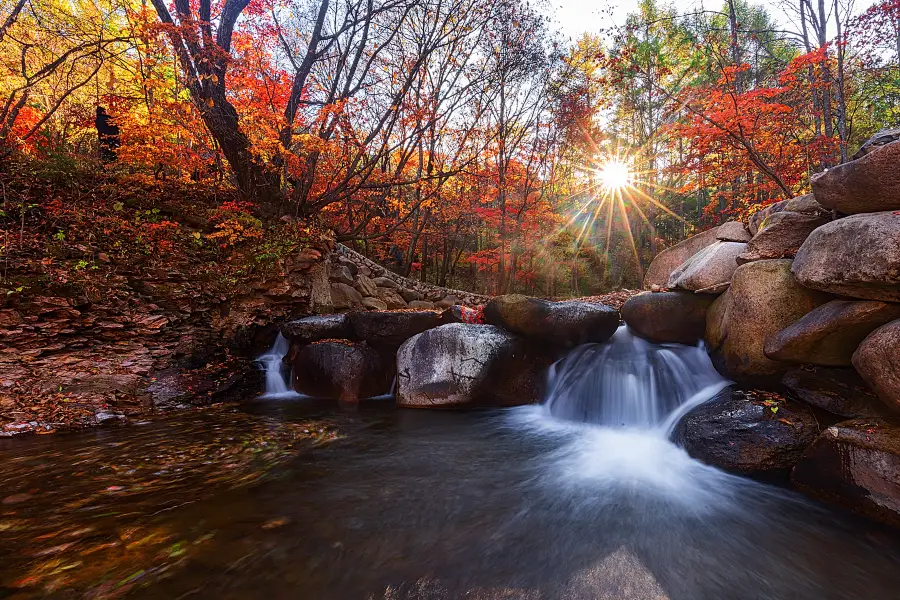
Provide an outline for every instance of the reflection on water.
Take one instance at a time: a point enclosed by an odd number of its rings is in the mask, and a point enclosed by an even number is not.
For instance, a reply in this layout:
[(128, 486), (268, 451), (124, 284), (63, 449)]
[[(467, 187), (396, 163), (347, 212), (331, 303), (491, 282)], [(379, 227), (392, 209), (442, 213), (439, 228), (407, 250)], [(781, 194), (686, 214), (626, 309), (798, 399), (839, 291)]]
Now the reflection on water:
[(309, 400), (253, 403), (246, 413), (181, 417), (165, 422), (101, 432), (13, 441), (0, 445), (0, 476), (4, 484), (0, 523), (0, 597), (73, 597), (329, 599), (564, 598), (708, 600), (773, 599), (897, 599), (898, 544), (893, 534), (813, 504), (793, 493), (722, 473), (695, 462), (658, 435), (553, 420), (539, 407), (466, 414), (368, 408), (354, 414), (336, 414)]

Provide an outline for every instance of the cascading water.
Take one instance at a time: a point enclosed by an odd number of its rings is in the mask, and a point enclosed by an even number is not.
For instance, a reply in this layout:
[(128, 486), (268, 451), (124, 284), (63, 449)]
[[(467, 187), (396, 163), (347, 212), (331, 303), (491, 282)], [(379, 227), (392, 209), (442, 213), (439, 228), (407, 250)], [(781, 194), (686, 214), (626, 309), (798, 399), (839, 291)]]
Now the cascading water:
[(654, 344), (634, 336), (624, 326), (619, 328), (608, 343), (580, 346), (550, 368), (545, 409), (555, 418), (604, 426), (647, 429), (654, 428), (667, 429), (673, 415), (678, 415), (713, 396), (729, 383), (714, 368), (702, 346), (692, 347), (679, 344)]
[(258, 357), (257, 361), (261, 366), (265, 374), (265, 389), (262, 398), (288, 398), (300, 396), (290, 388), (290, 373), (286, 373), (283, 361), (290, 348), (290, 342), (279, 332), (273, 346), (265, 353)]

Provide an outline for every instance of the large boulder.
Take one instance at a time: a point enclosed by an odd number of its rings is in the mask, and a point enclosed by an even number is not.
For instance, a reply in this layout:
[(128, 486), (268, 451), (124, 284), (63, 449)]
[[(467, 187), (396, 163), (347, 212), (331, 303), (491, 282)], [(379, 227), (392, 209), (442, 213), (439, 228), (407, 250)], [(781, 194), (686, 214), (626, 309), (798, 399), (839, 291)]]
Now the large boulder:
[(704, 337), (707, 310), (716, 298), (710, 295), (679, 291), (654, 293), (647, 292), (631, 297), (626, 301), (621, 310), (622, 317), (631, 332), (638, 336), (656, 343), (667, 343), (671, 342), (691, 345), (695, 344)]
[(806, 451), (793, 471), (791, 480), (798, 489), (820, 500), (838, 505), (857, 513), (900, 527), (900, 425), (879, 419), (854, 419), (827, 428)]
[(648, 289), (653, 286), (665, 287), (672, 272), (679, 267), (692, 256), (704, 248), (716, 242), (717, 227), (693, 236), (675, 245), (660, 252), (653, 259), (644, 276), (643, 284), (644, 288)]
[(358, 339), (364, 341), (373, 347), (386, 352), (394, 352), (407, 340), (415, 335), (441, 325), (441, 313), (434, 310), (414, 310), (410, 309), (395, 311), (375, 311), (352, 313), (349, 318), (354, 332)]
[(900, 209), (900, 177), (897, 172), (900, 161), (900, 140), (873, 149), (860, 158), (832, 168), (811, 178), (812, 189), (817, 201), (822, 205), (843, 213), (852, 214), (896, 210)]
[(329, 277), (333, 283), (340, 283), (352, 286), (354, 285), (354, 281), (353, 276), (349, 268), (343, 265), (333, 266), (332, 267)]
[(850, 366), (853, 353), (863, 340), (875, 329), (895, 319), (900, 319), (900, 304), (870, 301), (833, 300), (814, 309), (792, 324), (769, 337), (764, 348), (766, 356), (772, 359), (814, 365), (842, 367)]
[(889, 412), (854, 369), (850, 368), (835, 368), (807, 366), (790, 370), (783, 377), (781, 383), (791, 396), (815, 407), (844, 418), (887, 416)]
[(742, 264), (758, 260), (794, 257), (799, 249), (812, 231), (829, 221), (827, 217), (805, 214), (789, 211), (784, 211), (774, 214), (763, 221), (756, 235), (748, 242), (746, 250), (737, 257), (737, 263)]
[(373, 297), (377, 296), (377, 287), (373, 280), (364, 274), (358, 274), (356, 283), (354, 287), (365, 297)]
[(334, 314), (332, 315), (317, 315), (285, 323), (281, 328), (282, 334), (288, 339), (298, 344), (303, 345), (326, 339), (356, 339), (347, 314)]
[(769, 359), (764, 352), (765, 341), (768, 337), (791, 324), (813, 309), (829, 300), (831, 296), (800, 286), (791, 274), (791, 261), (786, 259), (757, 261), (740, 266), (734, 273), (730, 289), (713, 304), (707, 314), (706, 343), (712, 353), (714, 362), (723, 374), (737, 380), (751, 380), (755, 378), (780, 377), (790, 364)]
[(858, 159), (883, 146), (893, 142), (900, 140), (900, 128), (886, 128), (876, 133), (864, 143), (852, 157), (853, 160)]
[(428, 408), (454, 408), (488, 406), (512, 406), (539, 402), (542, 396), (548, 357), (529, 346), (525, 339), (495, 326), (454, 323), (426, 331), (407, 340), (397, 352), (397, 405), (405, 407)]
[(867, 383), (887, 406), (895, 411), (900, 412), (900, 320), (896, 320), (877, 329), (864, 339), (857, 349), (852, 358), (853, 365)]
[(387, 308), (391, 310), (407, 308), (409, 306), (402, 297), (397, 289), (378, 286), (376, 292), (377, 298), (386, 304)]
[(312, 343), (301, 349), (293, 359), (293, 384), (295, 391), (315, 397), (332, 398), (346, 402), (351, 402), (389, 392), (393, 374), (390, 363), (384, 360), (377, 351), (362, 343), (339, 340), (326, 340)]
[(673, 433), (673, 440), (684, 448), (693, 457), (707, 464), (733, 472), (757, 474), (776, 471), (788, 471), (798, 462), (806, 448), (817, 438), (818, 428), (815, 417), (807, 407), (771, 393), (726, 388), (711, 400), (692, 409), (677, 424)]
[(718, 241), (701, 250), (672, 272), (666, 286), (671, 289), (675, 288), (693, 291), (720, 293), (729, 285), (733, 274), (738, 265), (736, 259), (747, 247), (747, 243)]
[(600, 303), (573, 301), (553, 302), (521, 295), (504, 295), (493, 298), (484, 308), (484, 318), (486, 323), (502, 327), (510, 331), (560, 347), (567, 348), (586, 343), (601, 343), (607, 341), (615, 332), (619, 324), (619, 314), (617, 310)]
[(751, 240), (751, 235), (742, 222), (736, 221), (729, 221), (721, 225), (716, 228), (716, 239), (721, 241), (736, 242), (747, 242)]
[(830, 210), (820, 205), (815, 199), (813, 193), (801, 196), (771, 204), (751, 216), (748, 222), (748, 229), (752, 235), (756, 235), (763, 223), (773, 215), (785, 211), (814, 216), (829, 216)]
[(880, 212), (851, 216), (833, 221), (814, 230), (803, 244), (796, 256), (793, 267), (794, 274), (799, 282), (806, 287), (857, 298), (900, 302), (900, 212)]
[(330, 287), (331, 291), (331, 296), (333, 308), (338, 310), (358, 308), (362, 306), (363, 297), (356, 289), (349, 285), (344, 283), (332, 283)]

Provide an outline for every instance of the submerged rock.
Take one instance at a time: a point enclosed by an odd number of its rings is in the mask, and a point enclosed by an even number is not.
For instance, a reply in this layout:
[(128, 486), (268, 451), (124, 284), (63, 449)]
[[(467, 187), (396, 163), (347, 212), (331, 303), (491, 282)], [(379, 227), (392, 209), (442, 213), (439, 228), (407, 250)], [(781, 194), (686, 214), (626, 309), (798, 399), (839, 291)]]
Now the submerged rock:
[(437, 326), (441, 324), (441, 314), (432, 310), (403, 310), (401, 311), (374, 311), (354, 313), (349, 316), (350, 323), (357, 338), (382, 351), (393, 352), (405, 341), (417, 334)]
[(731, 281), (732, 276), (738, 265), (736, 259), (747, 247), (747, 243), (717, 241), (701, 250), (672, 272), (667, 283), (668, 288), (675, 288), (693, 291), (701, 291), (712, 290), (716, 293), (721, 291)]
[(826, 224), (813, 231), (797, 253), (793, 266), (793, 272), (799, 282), (806, 287), (857, 298), (900, 302), (900, 213), (889, 211), (849, 216)]
[(824, 410), (835, 415), (846, 418), (883, 416), (889, 413), (865, 382), (853, 368), (803, 367), (786, 372), (781, 383), (792, 396), (810, 405)]
[(617, 310), (600, 303), (576, 301), (551, 302), (521, 295), (505, 295), (494, 298), (484, 308), (484, 318), (486, 323), (498, 326), (527, 337), (547, 342), (562, 348), (567, 348), (590, 342), (599, 343), (607, 341), (615, 332), (619, 323), (619, 314)]
[(332, 398), (347, 402), (351, 402), (389, 392), (393, 376), (391, 365), (382, 359), (378, 352), (363, 343), (352, 342), (341, 340), (326, 340), (312, 343), (304, 347), (293, 359), (294, 389), (300, 393), (323, 398)]
[(805, 449), (817, 438), (818, 427), (814, 416), (807, 407), (770, 393), (738, 390), (727, 388), (711, 400), (692, 409), (677, 424), (673, 433), (673, 441), (684, 447), (690, 456), (710, 465), (734, 472), (754, 474), (789, 470), (799, 461)]
[(875, 330), (860, 344), (852, 358), (853, 365), (863, 378), (890, 410), (900, 413), (900, 320), (895, 320)]
[(852, 355), (863, 340), (875, 329), (895, 319), (900, 319), (900, 304), (871, 301), (832, 300), (816, 308), (792, 324), (769, 337), (766, 342), (765, 353), (769, 358), (805, 364), (841, 367), (851, 366)]
[(693, 345), (704, 337), (707, 311), (716, 298), (711, 295), (677, 291), (655, 293), (647, 292), (634, 296), (626, 301), (621, 310), (622, 317), (631, 332), (640, 337), (656, 343), (667, 343), (672, 342)]
[(335, 314), (333, 315), (323, 315), (307, 317), (302, 319), (285, 323), (281, 328), (282, 334), (288, 339), (299, 344), (307, 344), (326, 339), (346, 339), (351, 340), (356, 339), (347, 314)]
[(534, 403), (541, 399), (544, 382), (544, 372), (549, 363), (549, 359), (529, 346), (524, 339), (500, 328), (488, 325), (453, 323), (426, 331), (411, 338), (400, 347), (397, 356), (397, 405), (405, 407), (428, 408), (451, 408), (485, 406), (513, 406)]
[(806, 451), (793, 471), (791, 479), (797, 488), (815, 498), (900, 527), (900, 425), (879, 419), (856, 419), (828, 427)]
[(860, 158), (834, 167), (811, 178), (811, 185), (817, 201), (824, 206), (848, 214), (867, 213), (900, 209), (900, 177), (897, 172), (900, 161), (900, 142), (895, 141), (873, 149)]
[(647, 289), (654, 285), (665, 288), (672, 272), (679, 267), (695, 254), (704, 248), (717, 241), (717, 227), (692, 236), (673, 246), (662, 251), (654, 257), (645, 274), (642, 286)]

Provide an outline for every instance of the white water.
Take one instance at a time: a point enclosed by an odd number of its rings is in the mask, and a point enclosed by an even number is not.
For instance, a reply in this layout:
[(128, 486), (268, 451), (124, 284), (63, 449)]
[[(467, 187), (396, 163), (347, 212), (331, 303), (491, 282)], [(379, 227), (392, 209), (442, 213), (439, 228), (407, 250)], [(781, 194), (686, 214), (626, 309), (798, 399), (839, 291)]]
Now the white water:
[(265, 391), (261, 398), (272, 399), (279, 399), (300, 397), (290, 386), (290, 372), (285, 368), (283, 360), (290, 349), (290, 342), (279, 332), (273, 346), (265, 353), (258, 357), (257, 361), (261, 366), (265, 374)]

